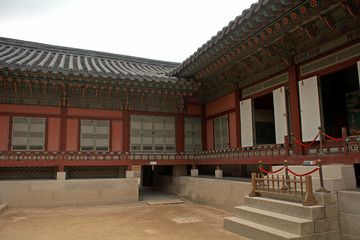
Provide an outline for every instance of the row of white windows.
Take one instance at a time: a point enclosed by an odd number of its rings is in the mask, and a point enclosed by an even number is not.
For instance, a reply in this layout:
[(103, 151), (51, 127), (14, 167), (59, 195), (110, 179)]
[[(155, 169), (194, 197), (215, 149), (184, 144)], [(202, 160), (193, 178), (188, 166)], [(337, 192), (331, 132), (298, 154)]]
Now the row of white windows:
[[(31, 151), (41, 151), (45, 150), (45, 136), (46, 118), (18, 117), (13, 117), (12, 138), (12, 150), (18, 150), (22, 151), (26, 150)], [(80, 147), (81, 151), (109, 151), (109, 129), (110, 121), (102, 120), (81, 120), (81, 128)]]
[[(136, 115), (131, 115), (130, 128), (130, 147), (132, 151), (167, 151), (171, 152), (175, 151), (176, 142), (175, 133), (175, 117)], [(12, 138), (12, 150), (26, 151), (41, 151), (45, 150), (45, 138), (46, 118), (18, 117), (13, 117)], [(110, 121), (106, 120), (81, 120), (80, 135), (80, 151), (109, 151), (110, 140), (109, 142)], [(202, 146), (201, 123), (201, 118), (186, 118), (184, 123), (185, 147), (185, 152), (202, 151)], [(217, 149), (229, 147), (228, 120), (227, 115), (214, 119), (215, 146)]]

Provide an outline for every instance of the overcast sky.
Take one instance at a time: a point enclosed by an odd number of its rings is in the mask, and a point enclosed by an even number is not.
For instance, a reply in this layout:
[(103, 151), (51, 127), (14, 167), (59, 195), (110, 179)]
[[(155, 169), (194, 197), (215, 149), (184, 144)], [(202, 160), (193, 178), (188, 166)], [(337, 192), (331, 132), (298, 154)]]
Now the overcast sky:
[(0, 36), (5, 37), (70, 47), (101, 51), (153, 59), (180, 62), (186, 59), (237, 16), (242, 14), (243, 10), (250, 7), (256, 0), (126, 0), (0, 0)]

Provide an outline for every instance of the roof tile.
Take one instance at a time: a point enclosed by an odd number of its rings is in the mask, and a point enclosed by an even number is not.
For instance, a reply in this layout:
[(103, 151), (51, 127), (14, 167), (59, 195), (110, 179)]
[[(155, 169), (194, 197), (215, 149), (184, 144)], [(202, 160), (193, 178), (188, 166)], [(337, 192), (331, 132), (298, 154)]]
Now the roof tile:
[(169, 82), (181, 82), (180, 79), (171, 76), (170, 72), (180, 65), (177, 63), (154, 60), (122, 55), (71, 48), (43, 44), (0, 37), (0, 69), (8, 67), (15, 70), (18, 69), (22, 70), (39, 71), (46, 73), (50, 72), (55, 74), (60, 73), (67, 75), (71, 74), (78, 75), (109, 78), (114, 78), (144, 81)]

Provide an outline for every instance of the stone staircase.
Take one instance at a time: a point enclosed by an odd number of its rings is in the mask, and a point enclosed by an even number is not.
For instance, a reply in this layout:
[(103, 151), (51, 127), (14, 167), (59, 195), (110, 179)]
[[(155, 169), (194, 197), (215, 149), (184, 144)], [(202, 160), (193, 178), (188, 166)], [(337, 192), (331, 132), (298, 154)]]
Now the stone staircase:
[(340, 239), (339, 218), (332, 216), (327, 217), (327, 207), (323, 205), (309, 206), (304, 206), (300, 203), (262, 197), (245, 197), (245, 205), (235, 207), (234, 216), (224, 218), (224, 229), (255, 240), (281, 240), (285, 239), (308, 240), (317, 240)]

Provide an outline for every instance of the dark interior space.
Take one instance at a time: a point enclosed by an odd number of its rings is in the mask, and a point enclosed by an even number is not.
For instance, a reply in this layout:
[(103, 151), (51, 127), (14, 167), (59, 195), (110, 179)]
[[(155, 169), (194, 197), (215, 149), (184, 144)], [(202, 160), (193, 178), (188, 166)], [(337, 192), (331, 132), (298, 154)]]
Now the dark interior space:
[(354, 164), (355, 174), (357, 188), (360, 188), (360, 164)]
[(264, 144), (273, 144), (276, 142), (275, 133), (274, 112), (273, 95), (274, 94), (270, 93), (263, 96), (254, 99), (254, 112), (255, 134), (255, 141), (257, 145)]
[(153, 186), (153, 175), (154, 171), (153, 166), (149, 165), (151, 166), (142, 166), (141, 169), (141, 186), (148, 187)]
[(333, 137), (338, 138), (342, 137), (341, 127), (346, 127), (349, 133), (349, 127), (347, 103), (347, 94), (355, 91), (359, 90), (359, 82), (357, 70), (357, 66), (355, 65), (351, 67), (331, 74), (320, 77), (321, 89), (322, 110), (323, 124), (323, 129), (326, 134)]

